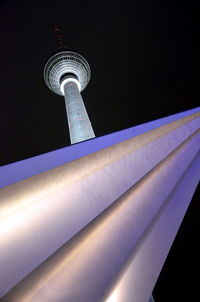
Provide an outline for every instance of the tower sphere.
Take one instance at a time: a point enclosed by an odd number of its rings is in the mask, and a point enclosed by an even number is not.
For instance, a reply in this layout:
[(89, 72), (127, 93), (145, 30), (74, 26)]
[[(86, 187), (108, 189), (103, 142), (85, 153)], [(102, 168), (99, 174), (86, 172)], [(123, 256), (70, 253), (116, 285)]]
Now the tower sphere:
[(44, 68), (44, 78), (47, 85), (54, 92), (59, 95), (63, 95), (61, 88), (61, 81), (65, 76), (67, 77), (71, 76), (73, 78), (77, 79), (80, 84), (80, 91), (84, 90), (88, 83), (90, 79), (91, 74), (90, 67), (87, 61), (79, 54), (73, 51), (65, 50), (60, 50), (52, 55), (48, 60)]

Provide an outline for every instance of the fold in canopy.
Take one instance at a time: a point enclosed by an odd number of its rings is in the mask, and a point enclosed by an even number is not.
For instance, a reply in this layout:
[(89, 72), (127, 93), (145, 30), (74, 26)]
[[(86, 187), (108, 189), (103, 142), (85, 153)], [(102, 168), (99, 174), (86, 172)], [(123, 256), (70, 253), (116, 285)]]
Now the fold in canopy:
[[(200, 114), (195, 110), (180, 118), (175, 115), (169, 124), (163, 121), (160, 126), (107, 147), (47, 171), (2, 188), (0, 194), (0, 247), (0, 287), (1, 301), (30, 302), (42, 301), (47, 302), (85, 301), (128, 302), (148, 302), (154, 286), (199, 180), (200, 173), (199, 136)], [(85, 144), (96, 145), (95, 139)]]

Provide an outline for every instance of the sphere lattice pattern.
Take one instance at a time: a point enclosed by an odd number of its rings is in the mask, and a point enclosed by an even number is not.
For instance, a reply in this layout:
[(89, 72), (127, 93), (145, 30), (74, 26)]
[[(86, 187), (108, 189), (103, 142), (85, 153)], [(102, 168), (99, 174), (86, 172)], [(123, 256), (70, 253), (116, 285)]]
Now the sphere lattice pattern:
[(63, 75), (68, 73), (73, 74), (77, 77), (79, 82), (80, 82), (81, 87), (81, 91), (86, 87), (90, 79), (91, 73), (89, 65), (85, 59), (79, 54), (71, 51), (60, 51), (53, 55), (47, 62), (44, 69), (44, 78), (46, 83), (49, 88), (57, 94), (62, 95), (63, 95), (60, 89), (60, 80)]

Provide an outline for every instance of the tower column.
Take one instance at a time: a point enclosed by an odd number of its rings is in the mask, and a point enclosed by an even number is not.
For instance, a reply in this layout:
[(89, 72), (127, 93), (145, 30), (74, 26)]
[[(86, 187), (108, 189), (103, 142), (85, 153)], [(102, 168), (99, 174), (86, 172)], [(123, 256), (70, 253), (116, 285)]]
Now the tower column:
[(66, 108), (69, 127), (70, 139), (72, 144), (75, 143), (89, 139), (94, 138), (95, 136), (94, 132), (92, 127), (82, 98), (77, 83), (72, 80), (67, 82), (64, 85), (64, 92)]
[(70, 139), (72, 144), (87, 140), (95, 137), (95, 135), (83, 102), (80, 92), (83, 91), (89, 82), (91, 75), (90, 67), (87, 61), (79, 54), (75, 52), (64, 49), (63, 50), (59, 49), (55, 54), (50, 57), (46, 64), (44, 68), (44, 78), (46, 83), (49, 88), (57, 94), (65, 97), (65, 101), (66, 105), (67, 115), (69, 126)]

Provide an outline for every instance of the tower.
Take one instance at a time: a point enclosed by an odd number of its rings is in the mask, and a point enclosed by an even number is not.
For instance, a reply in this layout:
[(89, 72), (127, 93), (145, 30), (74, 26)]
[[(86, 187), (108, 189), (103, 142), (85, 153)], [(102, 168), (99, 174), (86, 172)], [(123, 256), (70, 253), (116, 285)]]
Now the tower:
[(58, 49), (47, 61), (44, 68), (44, 78), (47, 85), (52, 91), (59, 95), (64, 96), (65, 100), (69, 130), (71, 143), (74, 144), (95, 137), (95, 135), (88, 116), (81, 94), (81, 93), (87, 85), (90, 79), (91, 75), (90, 67), (87, 61), (79, 54), (77, 52), (71, 51), (66, 48), (61, 48), (62, 44), (61, 40), (60, 31), (56, 26), (54, 30), (56, 35), (57, 43), (59, 47)]

